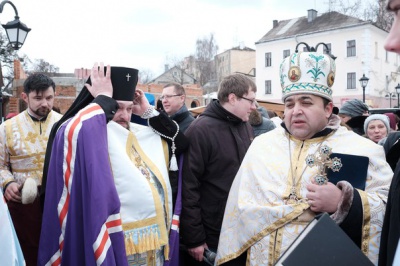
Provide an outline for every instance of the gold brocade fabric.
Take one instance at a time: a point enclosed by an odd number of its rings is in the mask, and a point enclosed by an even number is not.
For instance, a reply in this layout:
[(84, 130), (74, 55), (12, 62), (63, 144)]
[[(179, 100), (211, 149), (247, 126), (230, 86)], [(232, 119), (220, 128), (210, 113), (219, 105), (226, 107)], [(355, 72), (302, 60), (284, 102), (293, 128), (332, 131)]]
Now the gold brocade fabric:
[(37, 181), (38, 185), (41, 184), (44, 159), (48, 138), (52, 127), (62, 116), (61, 114), (51, 111), (45, 121), (33, 121), (26, 110), (18, 115), (0, 125), (0, 184), (2, 186), (10, 180), (14, 180), (21, 184), (26, 178), (31, 177)]
[(250, 146), (232, 185), (224, 215), (216, 261), (218, 265), (231, 260), (247, 251), (248, 257), (248, 265), (273, 265), (276, 261), (302, 231), (309, 222), (300, 219), (309, 207), (307, 201), (294, 204), (285, 204), (285, 199), (289, 195), (292, 184), (290, 169), (290, 162), (292, 160), (294, 175), (301, 178), (296, 184), (296, 194), (302, 199), (306, 198), (307, 191), (306, 186), (311, 183), (313, 178), (317, 172), (316, 168), (305, 167), (305, 158), (310, 154), (314, 154), (321, 141), (328, 146), (332, 148), (332, 152), (348, 154), (368, 156), (370, 161), (367, 176), (366, 191), (360, 191), (363, 208), (363, 223), (362, 250), (376, 265), (378, 258), (380, 235), (385, 209), (385, 204), (393, 172), (386, 162), (383, 148), (367, 139), (359, 136), (343, 127), (325, 137), (302, 141), (291, 138), (291, 153), (289, 153), (288, 137), (286, 131), (280, 127), (256, 138)]
[(130, 132), (114, 122), (110, 121), (107, 126), (109, 157), (116, 187), (121, 204), (120, 209), (126, 249), (129, 265), (162, 265), (169, 253), (168, 236), (172, 220), (171, 191), (168, 176), (168, 145), (148, 127), (131, 124)]

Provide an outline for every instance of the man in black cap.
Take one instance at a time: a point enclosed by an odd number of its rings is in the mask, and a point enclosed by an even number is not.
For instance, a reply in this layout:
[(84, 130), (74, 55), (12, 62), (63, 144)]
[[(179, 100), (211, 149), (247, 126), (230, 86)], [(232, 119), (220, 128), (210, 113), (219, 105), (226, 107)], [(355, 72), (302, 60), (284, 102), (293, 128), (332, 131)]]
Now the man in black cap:
[[(160, 135), (172, 142), (172, 153), (174, 158), (175, 139), (182, 136), (177, 125), (150, 106), (143, 92), (135, 89), (138, 78), (138, 70), (129, 68), (104, 66), (95, 64), (90, 79), (61, 122), (53, 130), (51, 138), (52, 148), (47, 151), (47, 164), (45, 168), (47, 179), (46, 200), (44, 204), (43, 231), (40, 242), (38, 265), (52, 264), (61, 265), (162, 265), (168, 257), (168, 233), (172, 219), (171, 189), (168, 178), (168, 150), (167, 145)], [(132, 112), (150, 120), (149, 127), (129, 123)]]

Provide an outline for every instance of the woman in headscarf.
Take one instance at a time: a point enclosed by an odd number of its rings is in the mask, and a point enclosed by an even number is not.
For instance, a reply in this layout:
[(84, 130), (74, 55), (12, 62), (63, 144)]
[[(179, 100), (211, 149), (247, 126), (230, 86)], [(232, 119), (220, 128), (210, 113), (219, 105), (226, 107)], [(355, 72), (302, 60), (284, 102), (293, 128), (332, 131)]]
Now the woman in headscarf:
[(366, 119), (364, 123), (364, 130), (367, 138), (368, 138), (376, 143), (383, 145), (390, 130), (389, 122), (389, 118), (386, 115), (382, 114), (374, 114), (372, 115), (371, 115), (367, 118)]

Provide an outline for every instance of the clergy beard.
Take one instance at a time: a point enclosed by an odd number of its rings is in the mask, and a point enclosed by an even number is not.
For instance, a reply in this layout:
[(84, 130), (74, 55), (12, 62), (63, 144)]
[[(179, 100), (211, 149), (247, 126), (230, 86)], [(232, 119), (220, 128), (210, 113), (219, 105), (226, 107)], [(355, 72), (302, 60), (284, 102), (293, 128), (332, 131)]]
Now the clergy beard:
[(36, 110), (32, 110), (31, 108), (32, 113), (39, 117), (43, 117), (48, 115), (50, 111), (51, 110), (46, 107), (41, 107)]
[(123, 127), (129, 130), (129, 122), (122, 120), (118, 121), (114, 121)]

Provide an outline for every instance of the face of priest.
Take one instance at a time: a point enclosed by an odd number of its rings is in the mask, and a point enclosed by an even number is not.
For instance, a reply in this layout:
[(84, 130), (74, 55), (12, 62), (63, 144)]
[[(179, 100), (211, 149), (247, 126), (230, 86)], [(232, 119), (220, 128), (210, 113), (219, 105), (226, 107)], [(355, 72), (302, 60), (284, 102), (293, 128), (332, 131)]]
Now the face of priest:
[(389, 0), (388, 2), (387, 9), (392, 12), (394, 12), (394, 20), (384, 46), (387, 51), (395, 52), (399, 54), (400, 54), (400, 11), (399, 13), (400, 7), (400, 0)]
[(284, 122), (289, 132), (295, 137), (300, 140), (304, 140), (309, 139), (317, 133), (324, 129), (328, 123), (328, 120), (332, 113), (333, 106), (332, 101), (326, 104), (321, 97), (310, 94), (299, 94), (290, 96), (285, 99), (285, 103)]
[(133, 103), (132, 101), (119, 101), (117, 100), (119, 107), (117, 111), (112, 120), (117, 123), (124, 127), (124, 128), (129, 129), (129, 125), (132, 113)]
[(52, 110), (54, 102), (54, 90), (52, 86), (50, 86), (47, 90), (41, 91), (37, 91), (33, 90), (27, 94), (23, 91), (22, 96), (23, 100), (27, 103), (30, 113), (37, 118), (40, 118), (46, 116)]

